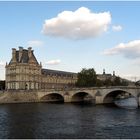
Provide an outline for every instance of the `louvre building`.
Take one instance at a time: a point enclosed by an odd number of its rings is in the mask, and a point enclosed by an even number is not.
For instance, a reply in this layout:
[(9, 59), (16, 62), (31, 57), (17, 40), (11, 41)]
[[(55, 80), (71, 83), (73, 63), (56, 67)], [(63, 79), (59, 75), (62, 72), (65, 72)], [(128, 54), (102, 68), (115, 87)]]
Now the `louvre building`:
[(77, 81), (77, 75), (78, 74), (69, 72), (52, 70), (48, 69), (43, 69), (41, 63), (39, 64), (35, 56), (34, 55), (32, 48), (30, 47), (27, 49), (22, 48), (24, 47), (19, 47), (19, 51), (14, 48), (12, 50), (12, 57), (9, 63), (10, 64), (6, 64), (6, 89), (8, 90), (12, 89), (15, 90), (15, 89), (24, 90), (37, 89), (35, 90), (41, 89), (56, 88), (60, 89), (59, 88), (73, 87), (74, 86), (76, 81)]

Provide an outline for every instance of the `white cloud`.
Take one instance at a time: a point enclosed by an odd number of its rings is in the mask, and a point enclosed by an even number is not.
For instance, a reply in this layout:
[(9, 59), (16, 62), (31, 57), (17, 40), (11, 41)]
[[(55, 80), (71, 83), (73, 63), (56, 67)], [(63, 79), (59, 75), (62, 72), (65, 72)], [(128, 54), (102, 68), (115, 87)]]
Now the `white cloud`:
[(32, 40), (27, 42), (28, 46), (35, 47), (39, 47), (43, 45), (43, 42), (38, 40)]
[(82, 7), (80, 8), (73, 12), (74, 11), (64, 11), (58, 14), (57, 17), (45, 20), (45, 22), (43, 26), (42, 33), (46, 35), (52, 36), (61, 37), (72, 39), (81, 39), (92, 38), (96, 37), (101, 34), (107, 31), (108, 27), (111, 22), (111, 16), (110, 12), (95, 13), (91, 12), (88, 8), (84, 7)]
[(104, 51), (103, 54), (108, 55), (112, 55), (121, 54), (126, 57), (129, 58), (130, 58), (134, 59), (135, 57), (135, 59), (139, 57), (140, 57), (140, 40), (133, 40), (135, 41), (131, 41), (127, 43), (121, 43), (116, 46), (115, 47)]
[(4, 67), (6, 63), (2, 61), (0, 61), (0, 67)]
[(122, 30), (122, 26), (118, 25), (114, 25), (113, 27), (112, 25), (112, 30), (117, 32)]
[(61, 60), (57, 59), (55, 60), (51, 60), (47, 62), (46, 63), (46, 64), (51, 65), (56, 65), (61, 63)]

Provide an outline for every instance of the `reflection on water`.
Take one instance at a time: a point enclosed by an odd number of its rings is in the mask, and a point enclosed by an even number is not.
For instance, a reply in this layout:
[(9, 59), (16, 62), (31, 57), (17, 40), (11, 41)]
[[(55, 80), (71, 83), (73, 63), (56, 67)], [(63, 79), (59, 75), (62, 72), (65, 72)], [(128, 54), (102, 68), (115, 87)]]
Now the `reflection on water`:
[(83, 139), (90, 138), (130, 138), (140, 138), (140, 109), (133, 110), (129, 110), (118, 108), (114, 106), (104, 106), (100, 105), (96, 106), (91, 104), (59, 104), (37, 103), (33, 103), (31, 104), (12, 104), (0, 105), (0, 138), (62, 138), (60, 139), (67, 138), (85, 138)]

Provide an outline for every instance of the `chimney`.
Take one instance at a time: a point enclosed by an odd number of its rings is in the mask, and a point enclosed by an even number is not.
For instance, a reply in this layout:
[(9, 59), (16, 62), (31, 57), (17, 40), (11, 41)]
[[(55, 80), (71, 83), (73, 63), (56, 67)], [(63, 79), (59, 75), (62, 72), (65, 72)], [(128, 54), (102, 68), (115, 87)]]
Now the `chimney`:
[(22, 55), (23, 51), (23, 47), (19, 46), (19, 62), (20, 62)]
[(40, 61), (40, 65), (42, 68), (42, 63)]
[(16, 49), (14, 48), (12, 48), (12, 62), (16, 62)]
[(33, 56), (33, 51), (31, 47), (29, 47), (28, 50), (28, 55), (29, 59), (28, 63), (32, 63), (33, 65), (35, 62)]
[(28, 49), (28, 55), (30, 59), (32, 56), (32, 48), (30, 46)]

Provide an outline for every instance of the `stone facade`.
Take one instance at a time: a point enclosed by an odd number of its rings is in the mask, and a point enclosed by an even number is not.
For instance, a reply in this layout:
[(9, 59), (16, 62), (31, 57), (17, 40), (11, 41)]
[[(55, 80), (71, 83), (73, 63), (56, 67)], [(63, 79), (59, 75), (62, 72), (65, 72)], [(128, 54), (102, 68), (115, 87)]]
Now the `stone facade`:
[(58, 88), (63, 88), (72, 87), (74, 86), (76, 81), (77, 81), (77, 74), (75, 73), (67, 72), (63, 71), (59, 71), (47, 69), (42, 69), (42, 89), (55, 88), (55, 89)]
[(42, 67), (41, 63), (39, 64), (35, 56), (34, 55), (33, 51), (30, 46), (28, 49), (29, 50), (21, 48), (20, 46), (18, 51), (14, 47), (12, 50), (12, 57), (10, 62), (8, 63), (10, 64), (6, 64), (6, 89), (9, 90), (21, 89), (26, 90), (36, 89), (36, 90), (40, 89), (55, 88), (65, 88), (69, 86), (74, 86), (74, 85), (77, 80), (77, 74), (68, 72), (58, 71), (46, 69), (42, 69)]

